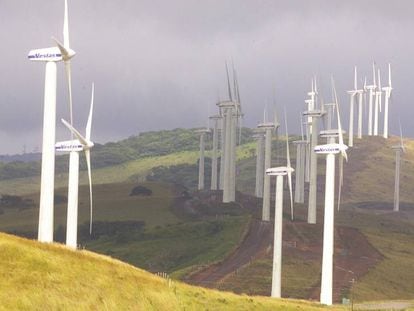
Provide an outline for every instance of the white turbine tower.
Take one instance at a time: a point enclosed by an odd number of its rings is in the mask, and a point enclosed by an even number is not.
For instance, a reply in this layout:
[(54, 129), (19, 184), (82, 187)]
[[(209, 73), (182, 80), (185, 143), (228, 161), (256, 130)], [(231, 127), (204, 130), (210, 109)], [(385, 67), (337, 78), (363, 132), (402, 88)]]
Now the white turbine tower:
[(357, 68), (355, 65), (354, 72), (354, 89), (347, 92), (350, 96), (350, 108), (349, 125), (348, 140), (348, 144), (351, 148), (353, 145), (353, 138), (354, 118), (354, 110), (355, 98), (358, 93), (357, 86)]
[(88, 174), (90, 195), (90, 234), (92, 231), (92, 219), (93, 215), (92, 194), (92, 185), (90, 155), (90, 149), (95, 145), (91, 140), (91, 132), (94, 97), (94, 86), (92, 83), (92, 92), (90, 109), (84, 138), (71, 124), (62, 119), (63, 123), (76, 138), (74, 140), (58, 142), (55, 146), (56, 151), (66, 152), (70, 152), (69, 182), (68, 187), (68, 201), (67, 222), (66, 245), (71, 248), (76, 249), (77, 245), (78, 210), (79, 159), (79, 152), (84, 151), (85, 153)]
[[(271, 162), (272, 140), (272, 132), (280, 125), (271, 122), (267, 122), (265, 121), (257, 126), (257, 127), (265, 132), (265, 141), (264, 164), (264, 169), (265, 171), (271, 167)], [(264, 173), (263, 192), (262, 215), (262, 221), (270, 221), (270, 176)]]
[(382, 90), (381, 86), (380, 69), (378, 69), (378, 87), (375, 93), (375, 110), (374, 129), (374, 136), (378, 136), (379, 118), (379, 112), (381, 112), (382, 108)]
[(32, 50), (28, 53), (28, 58), (33, 61), (39, 61), (46, 62), (44, 104), (42, 156), (41, 182), (39, 212), (39, 219), (38, 240), (42, 242), (53, 242), (54, 199), (54, 182), (55, 154), (56, 112), (56, 91), (57, 69), (56, 63), (63, 60), (66, 66), (66, 72), (68, 79), (70, 102), (71, 103), (70, 63), (70, 59), (76, 54), (69, 46), (68, 12), (67, 5), (67, 0), (65, 0), (64, 24), (63, 29), (64, 45), (54, 39), (58, 47), (54, 47)]
[[(335, 101), (337, 105), (337, 109), (338, 135), (339, 143), (334, 143), (316, 146), (314, 150), (319, 154), (326, 154), (326, 170), (325, 193), (324, 221), (323, 244), (322, 269), (320, 303), (328, 305), (332, 305), (333, 284), (333, 265), (334, 243), (334, 209), (335, 175), (335, 154), (341, 154), (340, 164), (343, 158), (347, 159), (346, 151), (348, 147), (343, 142), (343, 135), (337, 98), (336, 92), (334, 88)], [(342, 166), (341, 164), (340, 170), (342, 170)]]
[(255, 192), (255, 196), (259, 198), (263, 198), (263, 187), (264, 175), (263, 177), (264, 169), (264, 141), (265, 137), (263, 131), (257, 130), (255, 135), (253, 135), (253, 138), (257, 140), (256, 153), (256, 175)]
[(384, 116), (384, 127), (383, 136), (384, 138), (388, 138), (388, 118), (389, 106), (389, 102), (391, 98), (392, 90), (393, 90), (391, 82), (391, 64), (388, 64), (388, 86), (383, 87), (382, 89), (385, 93), (385, 97)]
[(268, 168), (266, 171), (266, 175), (271, 176), (276, 176), (276, 186), (275, 209), (274, 236), (273, 255), (272, 284), (271, 297), (277, 298), (281, 298), (281, 276), (282, 254), (282, 249), (283, 207), (283, 176), (288, 175), (288, 183), (290, 194), (291, 218), (293, 221), (293, 207), (292, 184), (291, 174), (294, 170), (291, 166), (290, 160), (288, 132), (287, 128), (286, 113), (285, 114), (286, 141), (287, 163), (286, 167), (280, 167)]
[(401, 160), (401, 156), (405, 151), (405, 147), (403, 142), (401, 126), (400, 124), (400, 144), (395, 146), (392, 146), (392, 149), (395, 150), (396, 159), (395, 162), (395, 181), (394, 200), (393, 211), (398, 212), (399, 210), (399, 206), (400, 198), (399, 200), (400, 176)]
[(210, 120), (213, 120), (213, 150), (211, 166), (212, 171), (211, 172), (211, 185), (210, 189), (213, 190), (217, 190), (218, 188), (218, 171), (217, 169), (218, 165), (217, 159), (218, 161), (218, 124), (221, 119), (221, 115), (213, 115), (215, 116), (210, 116)]
[(199, 163), (199, 167), (198, 186), (198, 190), (204, 190), (204, 183), (205, 157), (205, 136), (212, 132), (209, 128), (205, 128), (203, 129), (196, 130), (196, 133), (200, 134), (200, 144)]
[(373, 128), (372, 123), (373, 115), (373, 99), (374, 93), (377, 87), (376, 85), (375, 68), (375, 61), (373, 64), (373, 84), (371, 85), (365, 85), (365, 90), (368, 90), (369, 92), (369, 97), (368, 116), (368, 135), (371, 136), (372, 136), (372, 132)]
[(304, 195), (305, 173), (305, 156), (307, 145), (308, 145), (306, 140), (304, 140), (303, 128), (302, 115), (300, 116), (301, 130), (301, 140), (296, 141), (292, 142), (297, 145), (296, 154), (296, 163), (295, 182), (295, 186), (294, 203), (304, 203)]

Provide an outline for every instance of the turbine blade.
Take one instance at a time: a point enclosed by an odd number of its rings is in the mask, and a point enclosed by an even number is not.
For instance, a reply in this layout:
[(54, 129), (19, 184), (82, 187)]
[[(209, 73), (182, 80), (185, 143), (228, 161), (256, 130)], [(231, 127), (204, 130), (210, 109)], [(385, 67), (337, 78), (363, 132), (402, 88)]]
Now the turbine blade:
[(378, 82), (378, 87), (380, 91), (381, 89), (381, 78), (380, 73), (380, 69), (379, 67), (377, 72)]
[(373, 63), (373, 70), (372, 68), (373, 72), (373, 85), (376, 85), (376, 79), (375, 64), (375, 60)]
[(391, 65), (389, 62), (388, 67), (388, 76), (389, 82), (388, 80), (389, 86), (390, 87), (392, 87), (391, 80)]
[(343, 157), (341, 154), (339, 157), (339, 177), (338, 194), (338, 203), (337, 201), (338, 207), (337, 206), (339, 212), (340, 207), (341, 197), (342, 188), (343, 184)]
[(69, 57), (69, 53), (67, 49), (65, 47), (60, 41), (53, 37), (52, 38), (52, 39), (56, 44), (60, 51), (62, 55), (62, 59), (63, 57), (64, 59)]
[(357, 90), (357, 66), (355, 66), (354, 71), (354, 90)]
[(241, 114), (239, 117), (239, 145), (241, 145), (242, 133), (242, 122), (243, 118)]
[(92, 83), (92, 87), (91, 100), (90, 109), (87, 123), (86, 130), (86, 140), (90, 141), (91, 134), (92, 118), (93, 114), (94, 96), (94, 83)]
[(228, 66), (226, 61), (225, 63), (227, 78), (227, 82), (228, 90), (229, 100), (232, 101), (233, 101), (232, 96), (231, 88), (230, 84), (230, 80)]
[(88, 141), (71, 125), (65, 120), (63, 119), (61, 119), (62, 122), (75, 136), (84, 146), (86, 146), (88, 145)]
[(294, 214), (293, 203), (292, 184), (292, 172), (290, 171), (288, 171), (288, 183), (290, 195), (290, 199), (291, 213), (291, 219), (293, 222), (294, 218)]
[(400, 143), (401, 147), (403, 150), (404, 151), (405, 149), (403, 141), (402, 133), (402, 129), (400, 119), (399, 121), (400, 137)]
[(68, 60), (64, 62), (65, 64), (65, 69), (68, 86), (69, 100), (69, 106), (70, 120), (70, 124), (73, 125), (73, 104), (72, 93), (71, 74), (71, 64), (70, 60)]
[(86, 160), (87, 166), (89, 183), (90, 201), (90, 234), (92, 234), (93, 215), (93, 206), (92, 187), (91, 168), (90, 154), (90, 150), (86, 148), (85, 153)]
[(63, 30), (64, 46), (67, 48), (69, 48), (69, 35), (68, 18), (68, 9), (67, 0), (65, 0), (65, 4), (64, 21)]
[(303, 124), (303, 120), (301, 112), (300, 114), (300, 118), (301, 132), (301, 137), (303, 141), (304, 139), (304, 135)]
[[(341, 123), (340, 115), (339, 106), (335, 84), (333, 77), (332, 78), (332, 82), (335, 100), (336, 111), (337, 113), (338, 132), (338, 140), (340, 145), (344, 145), (343, 138), (342, 128)], [(347, 162), (347, 155), (345, 151), (343, 150), (341, 150), (341, 154), (346, 160)]]
[(289, 144), (289, 138), (288, 133), (287, 120), (286, 109), (284, 106), (285, 131), (286, 133), (286, 153), (288, 173), (288, 183), (290, 195), (291, 211), (291, 220), (295, 219), (294, 218), (293, 205), (292, 184), (292, 178), (290, 169), (291, 167), (290, 155)]

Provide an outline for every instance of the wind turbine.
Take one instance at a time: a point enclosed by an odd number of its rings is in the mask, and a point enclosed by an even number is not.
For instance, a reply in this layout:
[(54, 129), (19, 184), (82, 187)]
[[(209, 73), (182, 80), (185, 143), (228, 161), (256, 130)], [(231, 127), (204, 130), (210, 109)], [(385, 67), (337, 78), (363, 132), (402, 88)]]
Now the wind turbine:
[(372, 112), (373, 106), (373, 101), (374, 91), (375, 91), (377, 87), (376, 85), (375, 68), (375, 61), (373, 64), (373, 84), (371, 85), (365, 85), (365, 90), (368, 90), (369, 92), (369, 97), (368, 116), (368, 135), (371, 136), (372, 136), (372, 117), (373, 110)]
[(231, 90), (229, 73), (227, 64), (226, 62), (227, 83), (229, 100), (223, 101), (219, 101), (217, 104), (219, 107), (223, 116), (222, 131), (222, 142), (224, 142), (222, 155), (223, 159), (220, 174), (223, 174), (223, 180), (222, 184), (223, 188), (223, 203), (231, 202), (235, 200), (235, 173), (236, 151), (236, 129), (235, 114), (237, 118), (240, 114), (240, 105), (237, 101), (238, 95), (238, 91), (236, 90), (235, 100), (233, 100), (233, 95)]
[(294, 141), (293, 143), (296, 144), (297, 149), (296, 150), (296, 161), (295, 184), (295, 188), (294, 203), (304, 203), (304, 194), (305, 172), (305, 157), (307, 142), (304, 138), (303, 128), (302, 115), (300, 116), (301, 130), (301, 140)]
[(63, 119), (61, 121), (70, 131), (76, 138), (76, 139), (68, 141), (64, 141), (56, 143), (55, 146), (56, 151), (65, 152), (70, 152), (69, 182), (68, 189), (68, 200), (67, 223), (66, 245), (71, 248), (76, 249), (77, 245), (78, 206), (79, 162), (79, 152), (84, 151), (86, 159), (88, 173), (90, 196), (90, 234), (92, 231), (93, 204), (92, 199), (92, 185), (90, 155), (90, 149), (95, 145), (91, 140), (91, 132), (94, 97), (94, 84), (92, 84), (92, 89), (90, 109), (85, 132), (85, 137), (80, 134), (73, 126)]
[(379, 123), (378, 125), (379, 117), (379, 112), (381, 112), (382, 108), (382, 90), (381, 85), (380, 70), (378, 67), (378, 87), (375, 93), (375, 110), (374, 129), (374, 136), (378, 136), (378, 131)]
[[(335, 178), (335, 155), (340, 153), (340, 164), (343, 158), (347, 159), (346, 151), (348, 148), (343, 141), (343, 135), (340, 117), (338, 102), (333, 79), (332, 81), (337, 111), (338, 135), (339, 143), (333, 143), (316, 146), (314, 151), (319, 154), (326, 154), (326, 170), (325, 193), (324, 221), (323, 244), (322, 270), (320, 302), (327, 305), (332, 305), (333, 283), (333, 265), (334, 243), (334, 212)], [(342, 170), (342, 166), (341, 164), (340, 170)]]
[[(310, 181), (309, 188), (308, 211), (308, 217), (307, 221), (311, 224), (316, 224), (316, 220), (317, 208), (316, 204), (317, 194), (317, 154), (313, 152), (314, 149), (318, 142), (318, 122), (319, 118), (323, 116), (324, 112), (321, 110), (317, 109), (315, 101), (313, 96), (307, 106), (309, 110), (302, 114), (310, 119), (311, 124), (311, 128), (310, 153), (310, 168), (309, 177)], [(308, 93), (309, 94), (315, 93), (314, 88), (313, 79), (312, 82), (312, 92)]]
[(66, 66), (66, 74), (68, 78), (69, 94), (70, 98), (70, 110), (72, 110), (71, 104), (70, 60), (76, 54), (69, 46), (68, 10), (67, 5), (67, 0), (65, 0), (64, 21), (63, 29), (64, 45), (55, 39), (54, 40), (57, 46), (47, 48), (31, 50), (28, 55), (29, 60), (36, 61), (46, 62), (45, 80), (43, 130), (42, 155), (41, 184), (40, 194), (39, 219), (38, 240), (42, 242), (53, 242), (54, 199), (54, 180), (55, 156), (56, 114), (56, 104), (57, 62), (64, 61)]
[(392, 149), (395, 150), (396, 159), (395, 162), (395, 183), (394, 198), (394, 202), (393, 211), (398, 212), (399, 210), (399, 200), (400, 202), (399, 195), (400, 171), (401, 163), (401, 157), (402, 153), (405, 153), (405, 147), (403, 142), (401, 124), (400, 125), (400, 144), (398, 145), (392, 146)]
[(383, 136), (384, 138), (388, 138), (388, 118), (389, 106), (389, 102), (391, 98), (392, 90), (393, 90), (391, 82), (391, 64), (388, 64), (388, 86), (383, 87), (382, 90), (386, 91), (385, 92), (385, 97), (384, 116), (384, 127)]
[(276, 176), (276, 184), (275, 207), (274, 237), (273, 254), (272, 283), (271, 297), (277, 298), (281, 298), (281, 275), (282, 253), (282, 249), (283, 207), (283, 176), (287, 175), (290, 194), (291, 218), (293, 221), (293, 208), (292, 185), (291, 175), (294, 170), (291, 166), (289, 148), (289, 142), (287, 126), (286, 113), (285, 114), (286, 143), (287, 161), (287, 165), (283, 167), (268, 168), (266, 171), (266, 175), (271, 176)]
[(357, 68), (355, 65), (354, 72), (354, 89), (347, 92), (350, 96), (350, 108), (349, 125), (348, 140), (348, 144), (351, 148), (353, 145), (353, 138), (354, 118), (354, 108), (355, 98), (358, 92), (357, 87)]

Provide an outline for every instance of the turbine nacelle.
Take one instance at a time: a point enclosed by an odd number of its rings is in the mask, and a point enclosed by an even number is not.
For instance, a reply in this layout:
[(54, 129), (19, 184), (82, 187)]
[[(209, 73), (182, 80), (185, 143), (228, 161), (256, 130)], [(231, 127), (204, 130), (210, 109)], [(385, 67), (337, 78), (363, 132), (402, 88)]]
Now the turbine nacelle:
[(34, 61), (54, 62), (58, 62), (63, 60), (63, 57), (61, 51), (58, 47), (52, 47), (48, 48), (36, 49), (29, 51), (28, 56), (29, 60)]
[(288, 175), (286, 174), (294, 172), (294, 169), (291, 167), (285, 166), (287, 167), (276, 167), (267, 169), (266, 172), (267, 175), (276, 176), (280, 175), (283, 176)]
[(349, 147), (344, 144), (338, 144), (334, 143), (336, 144), (331, 144), (319, 145), (314, 148), (315, 153), (320, 154), (336, 154), (345, 152), (348, 148)]
[(70, 152), (74, 151), (75, 152), (79, 152), (91, 149), (94, 145), (95, 144), (91, 141), (86, 141), (87, 144), (83, 144), (79, 139), (75, 139), (73, 140), (63, 141), (55, 143), (55, 150), (59, 152)]

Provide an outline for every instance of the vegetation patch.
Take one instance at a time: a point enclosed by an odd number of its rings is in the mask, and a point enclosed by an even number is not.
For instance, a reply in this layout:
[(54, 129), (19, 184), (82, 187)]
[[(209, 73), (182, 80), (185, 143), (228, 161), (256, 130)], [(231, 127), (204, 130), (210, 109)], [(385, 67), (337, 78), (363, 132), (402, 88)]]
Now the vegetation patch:
[(131, 191), (129, 195), (132, 196), (151, 196), (152, 194), (152, 190), (144, 186), (140, 185), (134, 187)]

